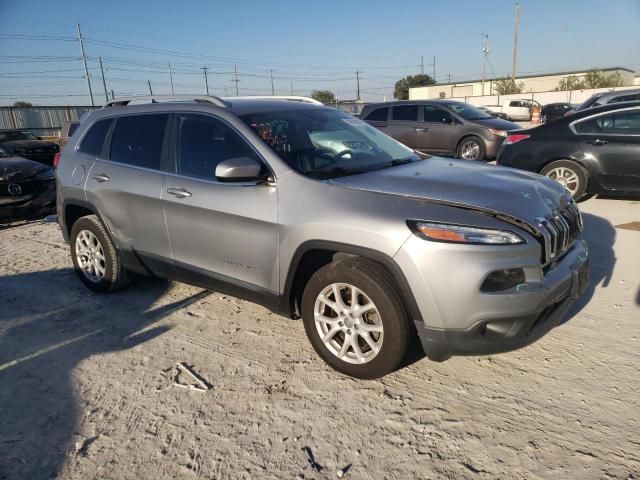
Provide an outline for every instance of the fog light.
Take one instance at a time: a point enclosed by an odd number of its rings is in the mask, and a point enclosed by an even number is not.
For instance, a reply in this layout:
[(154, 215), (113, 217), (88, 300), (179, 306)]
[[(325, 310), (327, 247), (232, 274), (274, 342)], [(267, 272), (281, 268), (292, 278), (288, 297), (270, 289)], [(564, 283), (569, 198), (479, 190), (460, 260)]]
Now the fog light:
[(494, 292), (507, 290), (525, 281), (525, 276), (522, 268), (515, 268), (513, 269), (498, 270), (493, 272), (486, 278), (481, 287), (481, 292)]

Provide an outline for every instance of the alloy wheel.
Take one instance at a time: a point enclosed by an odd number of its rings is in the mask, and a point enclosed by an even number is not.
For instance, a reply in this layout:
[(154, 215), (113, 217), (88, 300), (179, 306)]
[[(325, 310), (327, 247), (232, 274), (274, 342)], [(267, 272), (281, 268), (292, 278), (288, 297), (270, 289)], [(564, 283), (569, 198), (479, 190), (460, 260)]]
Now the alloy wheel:
[(480, 153), (480, 146), (474, 141), (467, 141), (462, 145), (461, 150), (461, 158), (468, 160), (475, 160), (479, 157)]
[(578, 176), (576, 172), (568, 168), (564, 167), (556, 167), (546, 173), (547, 177), (557, 182), (561, 185), (573, 196), (578, 190), (580, 186), (580, 181)]
[(314, 309), (314, 319), (317, 332), (326, 348), (335, 356), (345, 362), (355, 364), (362, 364), (371, 361), (379, 352), (383, 343), (384, 331), (380, 314), (376, 306), (364, 292), (351, 284), (343, 283), (334, 283), (321, 290), (316, 299)]
[(75, 252), (78, 264), (82, 272), (87, 279), (94, 283), (98, 283), (104, 279), (106, 272), (106, 260), (103, 248), (95, 234), (88, 230), (81, 230), (76, 237), (75, 246)]

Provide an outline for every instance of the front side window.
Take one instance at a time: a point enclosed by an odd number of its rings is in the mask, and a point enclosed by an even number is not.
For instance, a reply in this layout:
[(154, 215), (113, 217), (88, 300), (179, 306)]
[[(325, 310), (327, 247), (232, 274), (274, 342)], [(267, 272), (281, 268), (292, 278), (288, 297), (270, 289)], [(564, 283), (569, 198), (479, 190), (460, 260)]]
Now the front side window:
[(418, 105), (404, 105), (400, 106), (393, 107), (392, 112), (392, 120), (409, 121), (418, 121)]
[(210, 180), (215, 179), (215, 169), (220, 162), (231, 158), (248, 157), (260, 161), (255, 152), (246, 142), (243, 138), (224, 123), (209, 116), (194, 114), (184, 114), (179, 116), (178, 137), (176, 156), (176, 172), (182, 175)]
[(110, 160), (134, 166), (159, 170), (161, 166), (162, 147), (168, 118), (168, 114), (151, 114), (147, 115), (139, 115), (125, 116), (118, 119), (112, 136)]
[(388, 107), (383, 107), (385, 108), (379, 108), (372, 111), (366, 118), (366, 120), (373, 121), (387, 121), (388, 111)]
[(298, 172), (313, 178), (324, 179), (356, 174), (418, 160), (423, 158), (410, 149), (365, 122), (337, 110), (320, 108), (306, 108), (293, 110), (268, 112), (244, 115), (241, 117), (281, 159)]
[(423, 114), (424, 122), (446, 123), (450, 123), (452, 119), (451, 115), (446, 111), (438, 107), (431, 105), (425, 105)]
[(103, 145), (108, 132), (113, 120), (111, 119), (103, 119), (92, 125), (84, 136), (78, 147), (79, 152), (98, 157), (102, 151)]
[(640, 135), (640, 110), (633, 110), (635, 111), (620, 112), (612, 114), (600, 116), (575, 123), (574, 127), (577, 133), (584, 134), (595, 134)]

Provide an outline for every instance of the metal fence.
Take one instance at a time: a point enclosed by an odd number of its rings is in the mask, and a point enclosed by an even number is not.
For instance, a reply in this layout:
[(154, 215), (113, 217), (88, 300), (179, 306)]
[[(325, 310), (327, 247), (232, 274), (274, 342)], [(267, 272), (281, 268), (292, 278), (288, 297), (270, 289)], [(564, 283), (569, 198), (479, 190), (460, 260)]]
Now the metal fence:
[(97, 107), (85, 106), (52, 106), (30, 107), (0, 107), (0, 129), (15, 129), (28, 130), (39, 136), (57, 136), (64, 122), (74, 120), (79, 120), (83, 114)]

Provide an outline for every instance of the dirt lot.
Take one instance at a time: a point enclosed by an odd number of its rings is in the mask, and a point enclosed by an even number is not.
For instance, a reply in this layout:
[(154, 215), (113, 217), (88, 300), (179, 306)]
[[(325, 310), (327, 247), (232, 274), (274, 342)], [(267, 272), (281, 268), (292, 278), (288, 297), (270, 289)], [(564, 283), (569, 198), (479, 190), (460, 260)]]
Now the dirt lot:
[[(575, 316), (536, 344), (518, 352), (487, 357), (455, 358), (440, 364), (423, 359), (379, 381), (355, 381), (329, 370), (315, 355), (305, 337), (301, 323), (272, 314), (262, 308), (233, 298), (180, 284), (157, 281), (138, 281), (125, 292), (104, 296), (90, 293), (76, 278), (56, 224), (34, 223), (0, 229), (0, 479), (182, 478), (253, 479), (290, 478), (338, 478), (338, 470), (352, 465), (343, 477), (354, 479), (470, 478), (565, 479), (640, 479), (640, 232), (616, 227), (640, 219), (640, 201), (592, 199), (582, 204), (591, 255), (591, 285)], [(205, 393), (171, 386), (171, 368), (178, 362), (186, 362), (213, 387)], [(322, 470), (318, 473), (310, 467), (302, 447), (309, 447)]]

